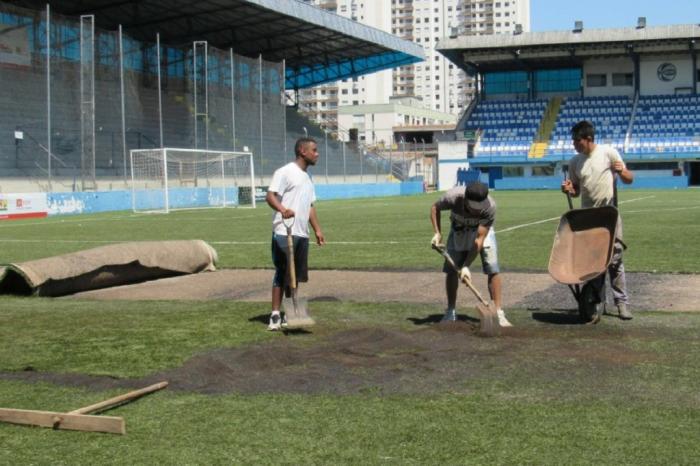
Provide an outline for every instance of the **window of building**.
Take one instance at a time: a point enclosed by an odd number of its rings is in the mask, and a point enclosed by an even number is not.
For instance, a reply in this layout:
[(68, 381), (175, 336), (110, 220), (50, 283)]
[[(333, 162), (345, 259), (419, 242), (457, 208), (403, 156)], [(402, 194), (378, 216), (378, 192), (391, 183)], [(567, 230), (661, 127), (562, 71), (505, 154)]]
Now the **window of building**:
[(524, 175), (524, 168), (522, 167), (504, 166), (502, 169), (502, 175), (504, 178), (511, 177), (523, 177)]
[(581, 87), (581, 70), (577, 68), (569, 69), (547, 70), (542, 70), (535, 72), (535, 90), (537, 93), (544, 92), (559, 92), (578, 91)]
[(629, 87), (633, 86), (633, 73), (612, 73), (612, 86), (624, 86)]
[(607, 75), (605, 74), (592, 73), (586, 75), (586, 83), (587, 87), (603, 87), (607, 86)]
[(500, 72), (486, 73), (484, 76), (484, 92), (489, 95), (498, 94), (527, 94), (528, 90), (527, 72), (515, 71), (517, 72)]
[(553, 176), (554, 174), (554, 167), (552, 166), (535, 166), (533, 167), (532, 168), (532, 176)]

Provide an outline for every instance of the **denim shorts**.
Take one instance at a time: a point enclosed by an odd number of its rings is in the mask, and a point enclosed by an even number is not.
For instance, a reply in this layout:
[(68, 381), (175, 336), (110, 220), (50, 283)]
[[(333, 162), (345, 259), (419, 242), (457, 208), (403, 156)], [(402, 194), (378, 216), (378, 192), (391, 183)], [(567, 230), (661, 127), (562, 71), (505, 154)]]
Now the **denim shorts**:
[[(275, 267), (275, 273), (273, 279), (273, 287), (288, 287), (290, 278), (287, 272), (287, 235), (273, 234), (271, 247), (273, 263)], [(297, 282), (308, 282), (308, 261), (309, 239), (305, 237), (293, 236), (293, 240), (294, 258)]]
[[(494, 229), (490, 228), (485, 239), (480, 255), (483, 273), (488, 275), (500, 273), (498, 258), (497, 244)], [(455, 263), (458, 268), (463, 267), (469, 251), (457, 251), (450, 248), (449, 247), (453, 242), (448, 240), (448, 246), (448, 253)], [(443, 268), (443, 272), (448, 273), (455, 273), (449, 263), (445, 262)]]

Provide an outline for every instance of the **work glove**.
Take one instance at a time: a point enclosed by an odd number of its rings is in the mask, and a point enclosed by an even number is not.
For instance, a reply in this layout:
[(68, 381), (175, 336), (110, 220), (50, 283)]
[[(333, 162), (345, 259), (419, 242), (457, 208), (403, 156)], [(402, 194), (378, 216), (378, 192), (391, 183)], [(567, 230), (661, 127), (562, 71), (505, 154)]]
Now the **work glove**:
[(464, 265), (459, 272), (459, 276), (460, 280), (465, 281), (471, 281), (471, 275), (468, 267)]
[(441, 233), (438, 232), (437, 234), (436, 232), (431, 241), (431, 243), (432, 245), (437, 246), (441, 245)]

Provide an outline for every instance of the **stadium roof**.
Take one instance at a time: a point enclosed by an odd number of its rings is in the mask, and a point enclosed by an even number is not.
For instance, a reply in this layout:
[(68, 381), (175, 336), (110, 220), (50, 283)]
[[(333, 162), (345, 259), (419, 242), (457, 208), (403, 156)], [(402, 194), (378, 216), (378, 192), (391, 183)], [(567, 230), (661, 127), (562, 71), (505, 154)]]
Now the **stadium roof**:
[(700, 45), (700, 24), (631, 28), (603, 29), (583, 29), (571, 31), (533, 32), (514, 35), (464, 36), (441, 40), (436, 48), (452, 62), (470, 74), (479, 72), (523, 70), (580, 66), (584, 59), (626, 56), (633, 53), (642, 54), (661, 54), (688, 53)]
[[(302, 88), (413, 63), (425, 60), (422, 47), (380, 30), (356, 22), (298, 0), (60, 0), (50, 4), (52, 13), (71, 16), (95, 14), (96, 26), (114, 31), (120, 24), (127, 35), (142, 41), (153, 42), (157, 32), (163, 44), (177, 45), (196, 41), (207, 41), (210, 45), (222, 49), (232, 48), (236, 54), (257, 58), (260, 54), (266, 61), (279, 62), (286, 60), (286, 88)], [(45, 8), (45, 0), (9, 0), (14, 4), (40, 10)]]

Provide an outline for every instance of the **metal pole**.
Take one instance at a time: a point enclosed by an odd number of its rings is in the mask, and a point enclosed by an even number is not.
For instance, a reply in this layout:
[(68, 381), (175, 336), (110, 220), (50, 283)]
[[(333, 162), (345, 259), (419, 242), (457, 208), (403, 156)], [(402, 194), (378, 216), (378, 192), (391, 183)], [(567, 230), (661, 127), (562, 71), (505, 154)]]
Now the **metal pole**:
[(52, 148), (51, 139), (52, 128), (51, 113), (51, 56), (50, 21), (50, 6), (48, 3), (46, 6), (46, 67), (47, 75), (46, 79), (47, 93), (47, 168), (48, 172), (47, 177), (47, 188), (50, 193), (52, 189), (51, 164), (51, 146)]
[(363, 183), (363, 163), (365, 152), (364, 148), (360, 153), (360, 183)]
[(126, 136), (125, 107), (125, 92), (124, 73), (123, 50), (123, 46), (122, 25), (120, 24), (118, 29), (119, 53), (119, 63), (120, 77), (121, 107), (122, 141), (123, 160), (124, 178), (125, 186), (127, 183), (127, 170), (126, 159), (127, 155)]
[(328, 163), (330, 159), (328, 152), (325, 155), (325, 174), (326, 184), (330, 183), (329, 182), (328, 175)]
[(262, 67), (262, 54), (259, 54), (259, 115), (260, 137), (260, 169), (261, 185), (263, 182), (262, 176), (263, 174), (263, 90)]
[(379, 158), (375, 152), (375, 183), (378, 183), (378, 172)]
[(236, 149), (236, 139), (235, 116), (235, 86), (234, 61), (234, 57), (233, 50), (234, 49), (230, 48), (230, 65), (231, 87), (231, 109), (232, 115), (231, 119), (232, 133), (232, 145), (234, 152)]
[(160, 45), (160, 38), (159, 33), (156, 34), (157, 46), (157, 68), (158, 90), (158, 100), (159, 122), (160, 148), (164, 148), (163, 122), (162, 107), (161, 82), (161, 68)]
[(345, 142), (343, 139), (342, 143), (342, 147), (343, 167), (343, 179), (344, 183), (347, 182), (346, 175), (346, 161), (345, 146)]
[(222, 194), (223, 200), (222, 207), (226, 207), (226, 187), (225, 166), (223, 154), (220, 154), (221, 171), (222, 187)]
[(194, 147), (195, 149), (199, 148), (198, 119), (199, 117), (198, 107), (198, 103), (197, 76), (197, 42), (195, 41), (192, 46), (193, 54), (192, 70), (193, 72), (193, 96), (194, 110), (193, 114), (194, 120)]
[[(287, 133), (286, 110), (287, 105), (286, 104), (286, 59), (283, 59), (282, 64), (281, 87), (282, 96), (283, 128), (283, 140), (284, 154), (287, 155), (287, 139), (286, 135)], [(323, 155), (327, 157), (327, 152)]]
[(163, 159), (163, 165), (162, 170), (163, 168), (164, 184), (164, 192), (165, 212), (169, 214), (169, 190), (168, 181), (167, 158), (167, 152), (165, 148), (161, 148)]
[(256, 190), (255, 181), (254, 164), (254, 160), (252, 152), (250, 155), (250, 164), (251, 170), (250, 175), (251, 191), (252, 203), (252, 207), (255, 208), (256, 206)]
[(402, 146), (402, 167), (401, 174), (404, 179), (405, 175), (406, 161), (405, 144), (405, 140), (402, 136), (401, 140)]
[(326, 184), (328, 184), (327, 166), (328, 160), (328, 147), (327, 132), (327, 128), (325, 127), (323, 128), (324, 134), (324, 156), (326, 163)]

